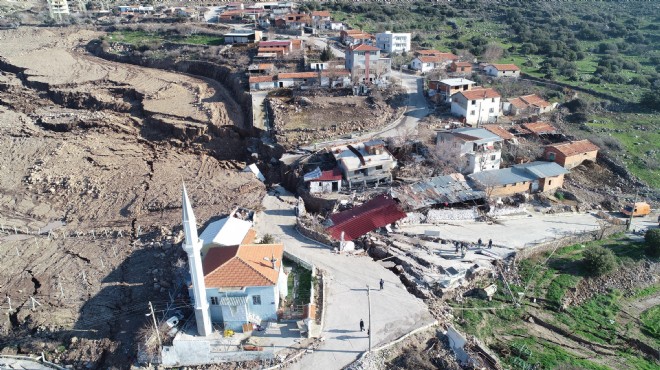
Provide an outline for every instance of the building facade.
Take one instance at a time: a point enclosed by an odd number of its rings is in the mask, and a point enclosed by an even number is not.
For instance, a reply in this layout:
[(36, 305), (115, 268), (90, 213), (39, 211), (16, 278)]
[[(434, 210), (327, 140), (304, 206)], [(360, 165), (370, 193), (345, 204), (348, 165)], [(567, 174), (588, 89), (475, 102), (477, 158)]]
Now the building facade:
[(364, 44), (347, 47), (345, 51), (345, 66), (347, 70), (351, 71), (352, 81), (359, 83), (378, 83), (388, 81), (391, 71), (391, 60), (388, 58), (382, 58), (380, 54), (380, 49), (376, 47)]
[(466, 123), (470, 125), (479, 125), (485, 123), (489, 123), (496, 122), (500, 114), (500, 95), (492, 88), (481, 88), (457, 93), (452, 96), (451, 109), (451, 114), (464, 118)]
[(586, 160), (595, 162), (596, 161), (599, 148), (588, 140), (582, 140), (580, 141), (566, 142), (549, 145), (545, 147), (543, 156), (546, 160), (555, 162), (567, 169), (570, 169), (578, 166)]
[(453, 130), (437, 132), (436, 144), (442, 155), (449, 156), (454, 156), (466, 159), (458, 169), (465, 174), (470, 174), (479, 172), (499, 169), (501, 162), (501, 150), (503, 139), (491, 132), (482, 128), (461, 128)]
[(383, 33), (378, 33), (375, 35), (376, 39), (376, 46), (382, 51), (388, 53), (401, 53), (410, 51), (411, 33), (392, 33), (391, 31), (387, 31)]

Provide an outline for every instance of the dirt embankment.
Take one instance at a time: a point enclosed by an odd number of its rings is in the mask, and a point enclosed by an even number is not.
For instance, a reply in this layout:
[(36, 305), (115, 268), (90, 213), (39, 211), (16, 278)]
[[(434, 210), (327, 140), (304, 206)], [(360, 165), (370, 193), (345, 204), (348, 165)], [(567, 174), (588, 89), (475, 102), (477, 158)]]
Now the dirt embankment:
[(185, 310), (187, 306), (178, 271), (186, 260), (180, 249), (181, 181), (185, 181), (200, 223), (227, 213), (235, 206), (258, 208), (266, 189), (252, 174), (239, 172), (247, 152), (240, 127), (244, 121), (240, 107), (215, 85), (189, 76), (106, 61), (85, 54), (78, 46), (96, 36), (94, 32), (65, 29), (23, 28), (0, 32), (0, 158), (0, 280), (0, 311), (10, 319), (0, 321), (0, 352), (46, 354), (49, 358), (81, 368), (127, 368), (135, 351), (135, 332), (144, 323), (149, 301), (153, 302), (160, 319), (169, 304)]

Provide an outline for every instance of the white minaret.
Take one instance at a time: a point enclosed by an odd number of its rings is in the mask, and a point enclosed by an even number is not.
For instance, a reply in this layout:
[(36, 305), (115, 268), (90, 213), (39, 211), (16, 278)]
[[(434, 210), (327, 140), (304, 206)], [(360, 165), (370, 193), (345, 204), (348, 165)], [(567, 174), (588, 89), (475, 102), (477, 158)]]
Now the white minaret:
[(209, 305), (207, 300), (201, 256), (202, 241), (198, 237), (195, 217), (184, 184), (183, 187), (183, 224), (185, 236), (183, 247), (187, 254), (191, 277), (195, 303), (195, 315), (198, 334), (202, 336), (207, 336), (212, 333), (212, 329), (209, 312)]

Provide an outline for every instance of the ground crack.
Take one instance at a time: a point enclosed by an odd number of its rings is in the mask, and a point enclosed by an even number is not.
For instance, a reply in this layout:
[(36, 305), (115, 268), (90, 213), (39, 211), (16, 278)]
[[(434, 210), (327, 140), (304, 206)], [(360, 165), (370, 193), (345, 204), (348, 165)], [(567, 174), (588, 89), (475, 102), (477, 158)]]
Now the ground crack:
[(78, 258), (88, 263), (92, 262), (87, 258), (80, 255), (80, 254), (67, 250), (65, 253)]

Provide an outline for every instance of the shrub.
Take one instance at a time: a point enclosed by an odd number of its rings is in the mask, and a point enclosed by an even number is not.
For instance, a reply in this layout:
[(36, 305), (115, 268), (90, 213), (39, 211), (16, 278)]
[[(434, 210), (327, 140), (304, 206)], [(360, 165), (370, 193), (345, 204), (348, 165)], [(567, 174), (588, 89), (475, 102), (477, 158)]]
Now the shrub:
[(660, 257), (660, 229), (648, 229), (645, 234), (646, 254), (652, 257)]
[(583, 251), (583, 265), (587, 271), (596, 276), (603, 275), (613, 270), (617, 264), (616, 258), (611, 250), (598, 246), (590, 246)]

